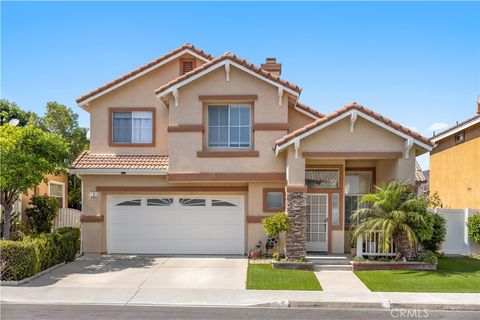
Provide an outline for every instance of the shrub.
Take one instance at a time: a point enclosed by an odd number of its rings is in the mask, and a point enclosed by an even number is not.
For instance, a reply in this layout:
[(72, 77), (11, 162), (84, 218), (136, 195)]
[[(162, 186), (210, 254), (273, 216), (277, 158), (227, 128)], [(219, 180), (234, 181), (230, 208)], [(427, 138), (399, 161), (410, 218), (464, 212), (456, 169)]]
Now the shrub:
[(1, 262), (1, 280), (20, 280), (32, 276), (41, 270), (41, 264), (34, 244), (28, 241), (20, 241), (0, 240)]
[(441, 246), (445, 239), (446, 235), (446, 219), (442, 216), (438, 214), (432, 214), (433, 222), (432, 230), (432, 234), (430, 238), (422, 241), (423, 247), (427, 250), (435, 252), (438, 252)]
[(422, 259), (422, 261), (428, 263), (433, 264), (438, 263), (438, 259), (436, 254), (432, 251), (428, 250), (423, 254)]
[(57, 200), (53, 197), (48, 196), (44, 195), (45, 196), (34, 196), (31, 198), (29, 203), (31, 207), (26, 208), (25, 213), (28, 219), (33, 232), (38, 234), (41, 233), (47, 233), (51, 232), (52, 227), (52, 223), (58, 212), (59, 206)]
[(467, 223), (468, 231), (468, 235), (470, 239), (478, 243), (480, 243), (480, 214), (476, 212), (476, 214), (468, 218)]
[(61, 228), (54, 232), (48, 234), (44, 233), (36, 236), (27, 236), (21, 241), (14, 241), (0, 240), (1, 259), (0, 264), (2, 268), (1, 276), (2, 280), (19, 280), (31, 276), (40, 271), (60, 263), (65, 262), (73, 261), (80, 248), (80, 230), (77, 228)]
[(262, 223), (265, 230), (268, 236), (273, 237), (278, 237), (281, 232), (286, 231), (289, 229), (291, 219), (284, 212), (280, 212), (272, 216), (262, 219)]

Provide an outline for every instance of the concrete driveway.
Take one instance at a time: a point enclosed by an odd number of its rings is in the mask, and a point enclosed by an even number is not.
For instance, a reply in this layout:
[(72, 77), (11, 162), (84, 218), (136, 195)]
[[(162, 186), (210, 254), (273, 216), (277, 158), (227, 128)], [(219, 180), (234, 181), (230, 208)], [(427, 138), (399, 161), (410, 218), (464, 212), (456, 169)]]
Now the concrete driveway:
[(109, 255), (105, 256), (93, 255), (85, 255), (72, 262), (58, 268), (23, 285), (23, 287), (62, 287), (91, 288), (141, 288), (184, 289), (245, 289), (247, 266), (248, 260), (242, 257), (195, 256), (156, 257), (152, 256), (131, 256)]

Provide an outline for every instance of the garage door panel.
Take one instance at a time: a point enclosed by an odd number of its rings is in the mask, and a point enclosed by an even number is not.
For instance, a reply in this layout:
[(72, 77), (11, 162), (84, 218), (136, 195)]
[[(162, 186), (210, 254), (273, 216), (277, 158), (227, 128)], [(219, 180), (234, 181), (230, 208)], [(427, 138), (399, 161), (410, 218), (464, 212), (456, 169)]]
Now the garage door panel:
[[(245, 223), (244, 196), (232, 196), (226, 197), (206, 196), (114, 196), (109, 198), (107, 215), (108, 251), (112, 253), (174, 254), (244, 254), (244, 229)], [(152, 203), (166, 203), (167, 205), (152, 206)], [(203, 206), (191, 206), (199, 203)]]

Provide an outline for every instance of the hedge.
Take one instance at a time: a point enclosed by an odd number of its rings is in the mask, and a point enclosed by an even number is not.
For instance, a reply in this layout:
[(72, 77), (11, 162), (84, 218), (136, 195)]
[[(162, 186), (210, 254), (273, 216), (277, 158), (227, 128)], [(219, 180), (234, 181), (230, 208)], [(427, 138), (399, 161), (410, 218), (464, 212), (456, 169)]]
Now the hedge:
[(37, 236), (28, 236), (20, 241), (0, 240), (0, 254), (1, 280), (20, 280), (32, 276), (42, 270), (46, 269), (59, 263), (73, 261), (80, 248), (80, 230), (77, 228), (61, 228), (52, 233), (45, 234), (41, 234)]

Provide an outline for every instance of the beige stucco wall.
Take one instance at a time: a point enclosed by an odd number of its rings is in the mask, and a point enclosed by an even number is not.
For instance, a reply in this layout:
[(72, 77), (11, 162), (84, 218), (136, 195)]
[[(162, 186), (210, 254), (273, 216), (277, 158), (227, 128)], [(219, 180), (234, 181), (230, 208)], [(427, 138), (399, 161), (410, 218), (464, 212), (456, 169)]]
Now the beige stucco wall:
[[(30, 198), (34, 195), (48, 195), (49, 191), (48, 182), (42, 182), (34, 189), (28, 190), (27, 194), (22, 195), (20, 199), (21, 201), (21, 209), (22, 213), (24, 213), (29, 204)], [(64, 208), (68, 207), (68, 174), (61, 174), (59, 175), (47, 175), (48, 181), (58, 182), (64, 184)]]
[(285, 164), (282, 157), (276, 158), (272, 149), (276, 140), (285, 135), (287, 131), (253, 131), (253, 150), (261, 152), (259, 157), (243, 158), (197, 158), (197, 151), (208, 151), (206, 145), (206, 137), (208, 133), (208, 127), (206, 110), (207, 104), (202, 103), (199, 99), (199, 95), (258, 95), (257, 99), (253, 105), (253, 123), (287, 123), (288, 105), (288, 95), (284, 92), (282, 106), (278, 106), (278, 88), (267, 83), (232, 66), (230, 73), (230, 81), (227, 82), (224, 67), (220, 68), (184, 86), (179, 89), (179, 105), (175, 108), (172, 96), (170, 106), (170, 121), (172, 125), (203, 124), (206, 128), (206, 132), (176, 133), (170, 133), (170, 172), (174, 173), (183, 172), (285, 172)]
[[(106, 94), (91, 102), (87, 108), (90, 115), (90, 150), (94, 153), (133, 153), (156, 154), (168, 154), (168, 136), (167, 132), (168, 120), (168, 109), (155, 97), (154, 90), (180, 75), (180, 63), (178, 58)], [(156, 146), (152, 147), (123, 147), (109, 146), (109, 115), (108, 108), (121, 108), (123, 107), (128, 108), (152, 107), (156, 108)], [(199, 66), (204, 63), (202, 60), (197, 59), (195, 63)], [(181, 57), (192, 57), (189, 55), (185, 55)]]
[(289, 131), (292, 132), (314, 121), (316, 120), (298, 111), (296, 111), (292, 108), (288, 108), (288, 115)]

